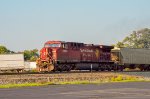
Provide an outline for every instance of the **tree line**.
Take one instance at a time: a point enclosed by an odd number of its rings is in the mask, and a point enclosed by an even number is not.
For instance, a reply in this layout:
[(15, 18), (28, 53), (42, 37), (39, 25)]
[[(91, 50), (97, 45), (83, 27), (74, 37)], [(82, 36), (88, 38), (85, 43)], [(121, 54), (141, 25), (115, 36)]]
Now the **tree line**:
[(121, 48), (121, 47), (136, 48), (150, 48), (150, 29), (146, 28), (136, 31), (132, 31), (134, 32), (130, 33), (130, 35), (126, 37), (121, 41), (120, 41), (116, 44), (114, 45), (117, 47)]

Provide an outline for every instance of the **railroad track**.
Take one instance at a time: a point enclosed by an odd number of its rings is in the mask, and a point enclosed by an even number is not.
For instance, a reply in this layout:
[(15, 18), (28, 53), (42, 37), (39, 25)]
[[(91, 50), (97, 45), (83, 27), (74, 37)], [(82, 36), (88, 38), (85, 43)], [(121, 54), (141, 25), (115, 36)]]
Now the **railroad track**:
[(42, 73), (36, 72), (32, 72), (18, 73), (0, 73), (0, 75), (22, 75), (35, 74), (35, 75), (38, 74), (64, 74), (77, 73), (117, 73), (130, 75), (139, 76), (150, 77), (150, 71), (91, 71), (93, 72), (89, 71), (73, 71), (69, 72), (50, 72)]
[[(63, 74), (76, 73), (91, 73), (90, 71), (71, 71), (69, 72), (31, 72), (17, 73), (0, 73), (0, 75), (17, 75), (30, 74)], [(93, 73), (97, 73), (94, 71), (93, 71), (91, 72)]]
[(17, 75), (30, 74), (64, 74), (77, 73), (101, 73), (104, 72), (102, 73), (107, 72), (115, 72), (113, 71), (100, 71), (102, 72), (94, 71), (90, 72), (92, 71), (73, 71), (67, 72), (63, 71), (65, 72), (31, 72), (17, 73), (0, 73), (0, 75)]
[(104, 71), (102, 72), (98, 71), (100, 72), (96, 71), (98, 72), (92, 71), (93, 72), (87, 71), (74, 71), (70, 72), (60, 72), (62, 73), (58, 72), (44, 73), (18, 73), (20, 74), (16, 73), (1, 73), (0, 76), (0, 84), (6, 84), (10, 83), (10, 84), (14, 83), (16, 84), (20, 83), (43, 82), (54, 82), (56, 83), (64, 81), (64, 82), (75, 81), (83, 81), (85, 80), (91, 82), (91, 81), (104, 80), (112, 79), (112, 77), (116, 77), (123, 74), (124, 77), (130, 75), (136, 76), (139, 77), (141, 76), (141, 78), (150, 80), (150, 72), (146, 72), (132, 71), (122, 71), (124, 72), (119, 71), (115, 72), (117, 71)]

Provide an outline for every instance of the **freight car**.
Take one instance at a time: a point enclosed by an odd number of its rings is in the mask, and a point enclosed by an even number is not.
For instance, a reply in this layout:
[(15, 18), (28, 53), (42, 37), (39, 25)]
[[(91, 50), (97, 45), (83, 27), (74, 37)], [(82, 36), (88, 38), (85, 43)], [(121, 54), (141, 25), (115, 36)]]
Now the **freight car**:
[(1, 54), (0, 57), (0, 70), (1, 72), (8, 71), (15, 71), (19, 72), (24, 70), (25, 66), (24, 68), (24, 55), (22, 54)]
[(137, 48), (139, 49), (135, 48), (121, 48), (117, 49), (113, 49), (112, 52), (112, 61), (114, 61), (114, 62), (117, 66), (122, 68), (122, 70), (126, 68), (133, 69), (138, 68), (142, 71), (146, 71), (150, 70), (150, 49), (143, 49)]
[(91, 68), (94, 70), (102, 70), (100, 71), (106, 70), (110, 71), (115, 69), (113, 60), (112, 62), (111, 59), (111, 49), (113, 49), (113, 46), (97, 45), (80, 43), (76, 42), (55, 41), (54, 41), (47, 41), (44, 45), (44, 46), (40, 51), (40, 57), (37, 61), (37, 70), (40, 71), (61, 71), (80, 70), (90, 70)]

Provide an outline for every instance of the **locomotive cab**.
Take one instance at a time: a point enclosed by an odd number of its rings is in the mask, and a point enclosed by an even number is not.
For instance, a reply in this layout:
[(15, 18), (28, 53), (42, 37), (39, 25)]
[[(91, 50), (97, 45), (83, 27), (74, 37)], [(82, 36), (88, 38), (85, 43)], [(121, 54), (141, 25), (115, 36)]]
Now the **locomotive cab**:
[(47, 58), (54, 59), (53, 57), (57, 55), (53, 55), (56, 54), (53, 52), (55, 52), (61, 47), (61, 43), (56, 42), (58, 43), (53, 42), (55, 43), (46, 43), (40, 52), (40, 56), (41, 60), (45, 60), (45, 62)]

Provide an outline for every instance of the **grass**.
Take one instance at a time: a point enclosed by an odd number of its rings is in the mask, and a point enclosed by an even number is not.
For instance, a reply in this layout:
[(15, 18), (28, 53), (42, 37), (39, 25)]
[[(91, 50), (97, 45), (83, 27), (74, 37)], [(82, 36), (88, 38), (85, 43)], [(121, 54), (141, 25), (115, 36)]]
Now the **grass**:
[(26, 87), (39, 86), (54, 85), (59, 85), (74, 84), (99, 84), (104, 83), (119, 82), (140, 82), (145, 80), (123, 80), (121, 81), (107, 81), (103, 82), (99, 81), (80, 81), (66, 82), (52, 83), (31, 83), (17, 84), (10, 84), (0, 85), (0, 88), (11, 88)]
[(37, 86), (41, 86), (50, 85), (54, 83), (49, 83), (51, 82), (47, 83), (30, 83), (16, 84), (10, 84), (0, 85), (0, 88), (11, 88), (24, 87), (28, 87)]
[(0, 88), (9, 88), (24, 87), (39, 86), (54, 85), (59, 85), (74, 84), (99, 84), (104, 83), (119, 82), (135, 82), (148, 81), (146, 80), (145, 79), (133, 76), (129, 76), (117, 75), (119, 76), (114, 76), (108, 79), (107, 77), (107, 79), (99, 80), (93, 80), (95, 81), (89, 80), (79, 80), (75, 81), (77, 80), (71, 81), (58, 81), (52, 82), (38, 83), (31, 83), (17, 84), (10, 84), (0, 85)]

